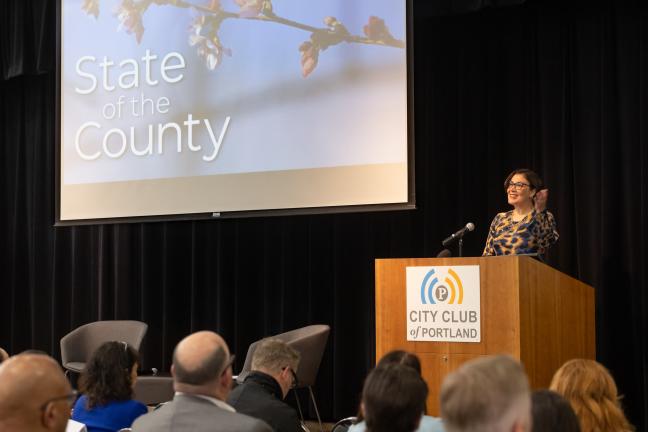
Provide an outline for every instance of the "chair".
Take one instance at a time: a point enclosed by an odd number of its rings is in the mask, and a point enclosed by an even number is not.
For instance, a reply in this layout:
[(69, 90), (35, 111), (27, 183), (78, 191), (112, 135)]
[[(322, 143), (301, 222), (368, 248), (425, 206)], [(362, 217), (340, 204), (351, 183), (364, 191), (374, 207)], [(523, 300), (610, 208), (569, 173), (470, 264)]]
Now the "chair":
[[(270, 337), (280, 339), (300, 353), (301, 358), (297, 372), (297, 388), (308, 388), (311, 399), (313, 403), (321, 431), (323, 430), (321, 419), (312, 387), (315, 383), (330, 331), (330, 326), (326, 325), (311, 325)], [(256, 341), (249, 346), (243, 368), (241, 372), (236, 379), (239, 384), (242, 383), (251, 370), (252, 359), (254, 352), (260, 341)], [(301, 418), (303, 422), (303, 415), (299, 403), (299, 399), (296, 397)]]
[(133, 399), (134, 399), (148, 406), (154, 406), (172, 400), (174, 396), (173, 379), (171, 376), (140, 376), (137, 380), (134, 389)]
[(72, 331), (63, 337), (60, 342), (62, 363), (67, 375), (70, 371), (80, 373), (85, 367), (85, 365), (95, 350), (102, 344), (109, 341), (122, 341), (127, 343), (133, 348), (138, 351), (148, 328), (148, 324), (138, 321), (116, 321), (99, 321), (86, 324)]
[(347, 432), (349, 428), (357, 422), (357, 417), (353, 416), (352, 417), (348, 417), (340, 420), (336, 423), (335, 424), (331, 430), (331, 432)]

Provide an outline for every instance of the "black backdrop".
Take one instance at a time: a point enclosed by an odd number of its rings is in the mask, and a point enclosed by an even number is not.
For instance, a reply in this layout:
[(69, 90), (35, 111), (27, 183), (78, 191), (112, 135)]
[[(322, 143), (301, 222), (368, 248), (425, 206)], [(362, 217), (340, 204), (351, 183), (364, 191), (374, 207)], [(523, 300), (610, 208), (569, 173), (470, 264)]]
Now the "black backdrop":
[(11, 0), (0, 2), (0, 193), (3, 201), (0, 216), (0, 344), (14, 353), (33, 346), (59, 356), (59, 337), (80, 324), (99, 319), (141, 319), (150, 325), (144, 349), (145, 365), (168, 369), (172, 349), (179, 339), (193, 330), (208, 328), (222, 333), (234, 351), (243, 358), (249, 343), (257, 338), (312, 323), (330, 323), (332, 331), (316, 390), (326, 420), (353, 414), (363, 376), (374, 361), (373, 260), (378, 257), (419, 257), (437, 254), (440, 240), (470, 220), (478, 227), (466, 240), (467, 255), (480, 255), (489, 220), (506, 206), (501, 182), (512, 168), (526, 166), (536, 169), (550, 186), (550, 208), (557, 217), (561, 239), (549, 258), (552, 265), (597, 287), (597, 358), (610, 368), (616, 378), (632, 421), (642, 430), (648, 425), (647, 299), (648, 279), (648, 140), (648, 8), (643, 2), (530, 0), (522, 5), (444, 17), (427, 16), (426, 0), (415, 0), (415, 99), (416, 179), (418, 211), (52, 228), (54, 216), (55, 2)]

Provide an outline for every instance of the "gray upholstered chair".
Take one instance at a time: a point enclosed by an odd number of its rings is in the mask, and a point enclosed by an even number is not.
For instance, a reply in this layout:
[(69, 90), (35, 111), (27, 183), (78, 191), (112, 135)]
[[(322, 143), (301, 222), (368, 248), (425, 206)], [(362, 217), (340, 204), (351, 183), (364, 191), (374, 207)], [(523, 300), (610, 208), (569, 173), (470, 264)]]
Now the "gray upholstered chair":
[[(312, 387), (315, 383), (330, 331), (329, 325), (311, 325), (269, 337), (280, 339), (299, 352), (301, 357), (299, 366), (297, 372), (297, 388), (308, 388), (310, 397), (313, 403), (321, 431), (323, 428), (321, 419)], [(243, 382), (250, 371), (254, 352), (257, 346), (260, 341), (256, 341), (249, 346), (243, 368), (236, 379), (239, 384)], [(298, 407), (303, 421), (303, 417), (299, 404), (299, 400), (297, 397)]]
[(66, 371), (66, 375), (70, 371), (80, 373), (85, 367), (85, 365), (95, 350), (102, 344), (109, 341), (122, 341), (127, 343), (136, 350), (139, 351), (141, 343), (147, 331), (148, 325), (139, 321), (116, 320), (112, 321), (99, 321), (86, 324), (72, 331), (63, 337), (60, 342), (62, 363)]
[(137, 380), (134, 389), (133, 399), (134, 399), (148, 406), (157, 405), (172, 400), (174, 396), (173, 378), (170, 376), (161, 375), (163, 376), (140, 376)]

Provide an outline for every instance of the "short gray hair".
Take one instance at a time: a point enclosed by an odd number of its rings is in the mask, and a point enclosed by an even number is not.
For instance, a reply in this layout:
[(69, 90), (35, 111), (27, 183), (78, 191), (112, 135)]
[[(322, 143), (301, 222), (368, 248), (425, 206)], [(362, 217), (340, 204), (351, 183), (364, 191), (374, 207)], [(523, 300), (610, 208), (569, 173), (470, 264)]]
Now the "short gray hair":
[(530, 389), (527, 377), (521, 364), (509, 356), (500, 355), (475, 359), (464, 364), (446, 377), (442, 385), (440, 396), (441, 415), (444, 421), (445, 430), (449, 432), (493, 432), (508, 431), (517, 421), (524, 422), (527, 428), (531, 421)]
[(266, 370), (272, 373), (277, 373), (287, 367), (291, 367), (296, 372), (300, 359), (300, 354), (294, 349), (288, 345), (283, 341), (279, 339), (267, 338), (260, 342), (253, 354), (251, 370)]

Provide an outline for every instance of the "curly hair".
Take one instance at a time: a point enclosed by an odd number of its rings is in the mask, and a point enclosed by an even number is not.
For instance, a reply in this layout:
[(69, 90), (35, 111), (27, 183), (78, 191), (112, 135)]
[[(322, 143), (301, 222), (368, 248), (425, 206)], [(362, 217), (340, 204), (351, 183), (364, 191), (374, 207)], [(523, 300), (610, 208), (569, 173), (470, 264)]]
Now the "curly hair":
[(603, 366), (594, 360), (582, 359), (574, 359), (565, 363), (555, 374), (550, 385), (550, 389), (562, 395), (571, 405), (579, 419), (582, 432), (625, 432), (634, 431), (633, 427), (626, 418), (620, 404), (616, 385), (609, 371)]
[(81, 375), (79, 382), (80, 391), (86, 395), (88, 409), (105, 404), (112, 401), (128, 400), (132, 398), (133, 390), (133, 381), (130, 374), (135, 364), (139, 364), (139, 356), (136, 350), (131, 347), (125, 342), (118, 342), (114, 341), (102, 344), (93, 354)]

